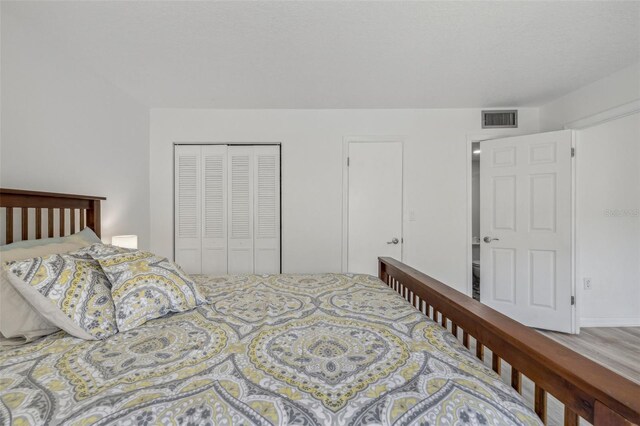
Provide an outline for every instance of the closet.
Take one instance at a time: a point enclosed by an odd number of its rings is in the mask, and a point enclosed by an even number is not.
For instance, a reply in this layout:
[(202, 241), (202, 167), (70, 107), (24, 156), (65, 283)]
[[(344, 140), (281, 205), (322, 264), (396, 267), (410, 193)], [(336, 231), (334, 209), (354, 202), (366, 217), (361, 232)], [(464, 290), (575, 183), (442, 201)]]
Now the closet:
[(215, 275), (253, 273), (259, 274), (280, 273), (280, 145), (174, 145), (174, 154), (174, 204), (175, 260), (188, 273), (198, 273)]

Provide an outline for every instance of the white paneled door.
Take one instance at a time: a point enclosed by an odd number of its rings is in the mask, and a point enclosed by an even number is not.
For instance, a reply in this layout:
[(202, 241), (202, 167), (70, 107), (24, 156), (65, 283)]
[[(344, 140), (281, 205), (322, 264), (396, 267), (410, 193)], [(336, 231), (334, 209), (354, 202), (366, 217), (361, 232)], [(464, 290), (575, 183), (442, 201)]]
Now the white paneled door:
[(572, 233), (572, 132), (568, 130), (491, 140), (481, 142), (480, 166), (481, 262), (480, 296), (483, 303), (528, 326), (566, 332), (573, 332)]
[(348, 200), (347, 261), (348, 272), (377, 275), (378, 256), (387, 256), (402, 260), (402, 236), (403, 164), (402, 143), (395, 141), (359, 142), (348, 142), (348, 177), (347, 196)]
[(278, 146), (270, 145), (176, 145), (175, 150), (175, 259), (188, 273), (200, 273), (218, 275), (252, 273), (266, 274), (280, 272), (280, 153)]

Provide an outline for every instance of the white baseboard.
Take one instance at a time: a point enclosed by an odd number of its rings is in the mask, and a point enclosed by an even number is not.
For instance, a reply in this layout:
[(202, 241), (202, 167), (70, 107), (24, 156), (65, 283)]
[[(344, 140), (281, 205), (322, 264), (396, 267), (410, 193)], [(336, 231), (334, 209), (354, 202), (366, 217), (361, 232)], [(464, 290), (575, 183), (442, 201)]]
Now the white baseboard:
[(640, 327), (640, 318), (631, 318), (628, 317), (624, 318), (580, 318), (580, 327)]

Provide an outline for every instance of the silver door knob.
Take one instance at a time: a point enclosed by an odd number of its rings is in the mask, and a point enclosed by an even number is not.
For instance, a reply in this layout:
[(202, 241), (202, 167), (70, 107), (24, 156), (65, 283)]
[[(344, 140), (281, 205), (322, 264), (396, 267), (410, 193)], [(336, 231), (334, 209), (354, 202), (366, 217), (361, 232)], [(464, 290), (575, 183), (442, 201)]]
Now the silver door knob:
[(389, 244), (397, 244), (399, 243), (399, 239), (398, 238), (394, 238), (390, 241), (386, 243)]
[(493, 238), (489, 236), (485, 236), (483, 239), (483, 240), (485, 243), (489, 243), (493, 241), (499, 241), (499, 239), (497, 238)]

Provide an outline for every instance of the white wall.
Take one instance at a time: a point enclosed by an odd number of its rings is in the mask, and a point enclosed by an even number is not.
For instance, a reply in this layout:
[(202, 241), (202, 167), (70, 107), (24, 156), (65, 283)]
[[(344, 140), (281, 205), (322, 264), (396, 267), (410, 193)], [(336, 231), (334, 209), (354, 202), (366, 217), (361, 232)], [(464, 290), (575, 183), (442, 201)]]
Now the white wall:
[(540, 107), (540, 127), (541, 131), (561, 130), (567, 124), (576, 120), (588, 117), (612, 108), (640, 99), (640, 61), (607, 77), (596, 81)]
[(138, 234), (140, 247), (149, 247), (149, 187), (148, 108), (133, 100), (72, 57), (64, 54), (62, 49), (36, 30), (5, 11), (2, 15), (2, 50), (1, 55), (2, 67), (0, 171), (0, 186), (13, 188), (106, 196), (107, 200), (103, 205), (103, 239), (108, 242), (112, 235), (129, 233)]
[[(576, 153), (577, 183), (576, 193), (577, 259), (576, 281), (582, 327), (640, 325), (640, 218), (631, 216), (621, 217), (606, 216), (605, 210), (631, 210), (640, 208), (640, 120), (636, 114), (577, 131)], [(542, 106), (540, 110), (540, 126), (543, 131), (561, 129), (577, 120), (590, 117), (621, 106), (640, 100), (640, 62), (615, 73)], [(592, 278), (592, 290), (584, 290), (584, 278)]]
[[(640, 325), (640, 214), (640, 112), (632, 115), (579, 131), (577, 135), (577, 214), (576, 223), (578, 232), (577, 265), (578, 286), (580, 293), (581, 326), (607, 326)], [(591, 278), (592, 290), (583, 290), (584, 278)]]
[[(467, 284), (467, 169), (468, 153), (467, 134), (480, 132), (480, 109), (435, 110), (251, 110), (151, 109), (150, 127), (151, 155), (151, 250), (171, 257), (173, 249), (173, 142), (282, 142), (283, 272), (324, 272), (341, 270), (342, 251), (342, 190), (343, 140), (345, 136), (399, 135), (404, 137), (405, 229), (405, 262), (463, 291)], [(520, 134), (538, 131), (537, 109), (520, 109)], [(406, 221), (410, 210), (415, 211), (416, 221)]]

